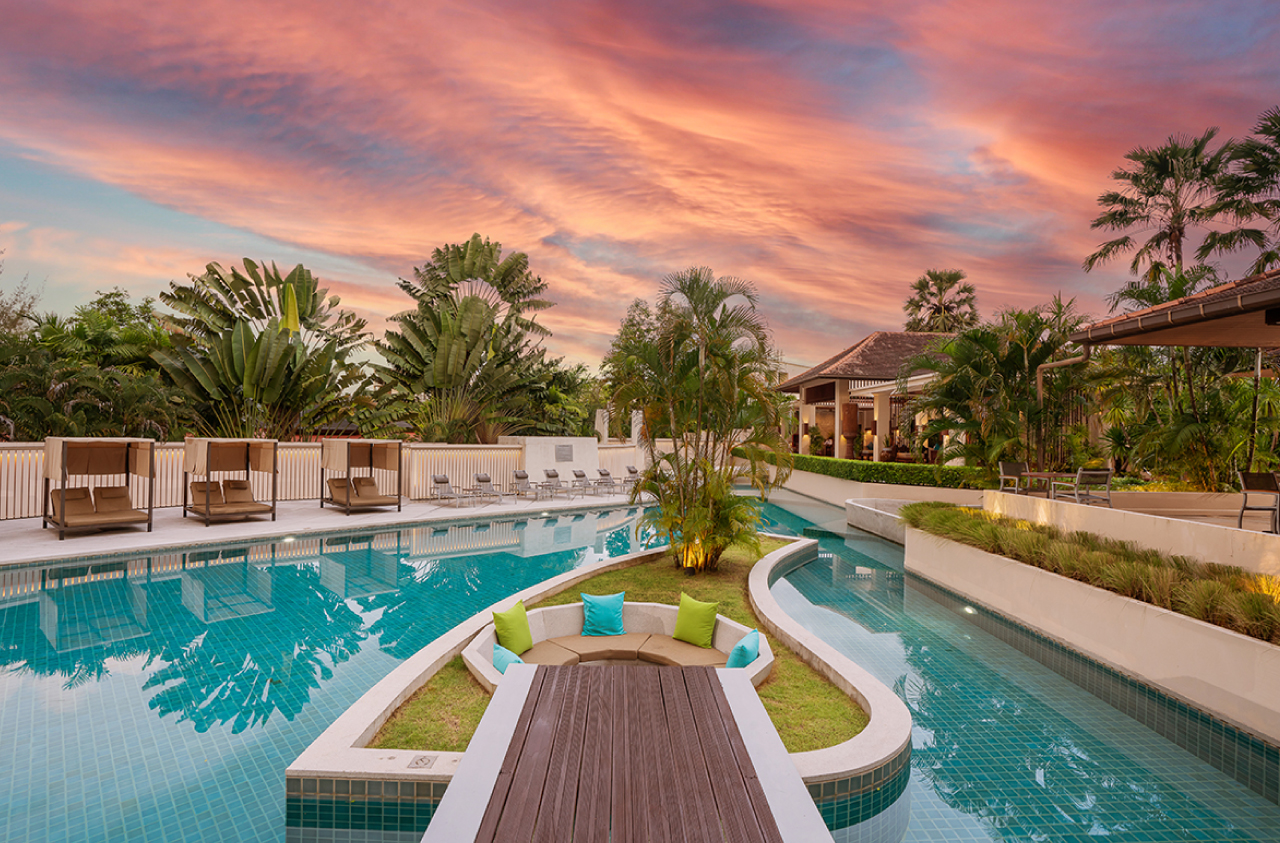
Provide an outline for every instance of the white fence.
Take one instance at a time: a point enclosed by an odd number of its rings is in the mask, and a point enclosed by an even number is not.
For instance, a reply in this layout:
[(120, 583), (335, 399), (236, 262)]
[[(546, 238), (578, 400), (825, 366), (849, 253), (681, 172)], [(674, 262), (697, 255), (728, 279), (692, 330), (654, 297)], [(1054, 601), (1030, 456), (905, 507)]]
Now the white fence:
[[(411, 499), (424, 499), (432, 492), (432, 474), (446, 474), (458, 485), (470, 485), (475, 473), (488, 473), (498, 487), (505, 488), (512, 480), (512, 472), (524, 467), (524, 451), (521, 445), (456, 445), (406, 443), (403, 451), (402, 493)], [(0, 520), (40, 516), (43, 484), (43, 443), (0, 443)], [(303, 443), (280, 443), (278, 453), (277, 500), (317, 500), (320, 494), (320, 442)], [(155, 507), (180, 507), (183, 499), (183, 443), (157, 443), (156, 452)], [(600, 445), (599, 452), (600, 467), (609, 469), (615, 477), (624, 476), (626, 465), (636, 463), (635, 445)], [(254, 491), (259, 500), (271, 499), (271, 477), (255, 471), (251, 476)], [(394, 493), (394, 475), (389, 471), (374, 471), (383, 494)], [(134, 501), (146, 501), (146, 479), (134, 476), (131, 480)], [(121, 485), (125, 477), (92, 477), (93, 486)]]

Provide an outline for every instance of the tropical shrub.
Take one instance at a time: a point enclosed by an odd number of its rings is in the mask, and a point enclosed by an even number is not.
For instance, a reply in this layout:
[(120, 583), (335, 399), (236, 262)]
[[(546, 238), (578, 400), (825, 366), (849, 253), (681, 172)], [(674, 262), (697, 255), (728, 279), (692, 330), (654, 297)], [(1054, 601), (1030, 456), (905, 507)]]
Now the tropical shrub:
[[(791, 459), (793, 469), (859, 482), (950, 488), (989, 488), (993, 486), (989, 472), (975, 467), (879, 462), (794, 454)], [(774, 455), (766, 453), (760, 458), (773, 465)], [(734, 453), (744, 457), (746, 453)]]
[[(665, 277), (660, 293), (658, 318), (646, 339), (634, 343), (625, 366), (620, 367), (615, 402), (618, 411), (639, 410), (644, 415), (641, 439), (650, 463), (633, 493), (633, 501), (646, 494), (656, 501), (641, 521), (669, 542), (678, 564), (691, 572), (714, 569), (725, 549), (736, 546), (757, 547), (758, 502), (735, 493), (736, 482), (750, 483), (763, 493), (786, 480), (792, 455), (781, 435), (782, 405), (772, 388), (780, 379), (780, 369), (765, 322), (756, 309), (755, 287), (738, 279), (714, 276), (708, 268), (693, 268)], [(772, 477), (765, 466), (766, 455), (776, 467)]]

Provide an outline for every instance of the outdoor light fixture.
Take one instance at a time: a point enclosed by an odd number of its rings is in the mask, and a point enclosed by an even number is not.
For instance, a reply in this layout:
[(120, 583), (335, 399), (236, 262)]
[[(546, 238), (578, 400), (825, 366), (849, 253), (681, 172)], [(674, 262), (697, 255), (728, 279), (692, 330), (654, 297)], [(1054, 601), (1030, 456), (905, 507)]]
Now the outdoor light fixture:
[(967, 606), (965, 607), (964, 608), (964, 612), (970, 614), (975, 614), (975, 609), (971, 607)]
[(292, 542), (296, 541), (296, 538), (292, 536), (288, 536), (283, 539), (284, 542)]

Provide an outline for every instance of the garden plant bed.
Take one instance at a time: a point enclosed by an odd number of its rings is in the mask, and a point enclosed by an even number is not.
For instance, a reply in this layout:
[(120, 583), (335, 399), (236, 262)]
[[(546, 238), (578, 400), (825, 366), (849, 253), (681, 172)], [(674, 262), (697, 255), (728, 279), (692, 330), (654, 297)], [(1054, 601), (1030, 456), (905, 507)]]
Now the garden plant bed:
[[(756, 690), (789, 752), (800, 752), (832, 746), (855, 736), (866, 726), (867, 716), (857, 704), (774, 638), (768, 638), (776, 659), (772, 675)], [(747, 551), (727, 551), (717, 570), (690, 577), (677, 569), (668, 555), (621, 570), (602, 573), (538, 602), (539, 607), (578, 602), (581, 592), (607, 594), (626, 590), (628, 601), (678, 604), (681, 591), (701, 601), (719, 602), (719, 614), (767, 634), (747, 603), (746, 581), (755, 560)], [(381, 729), (369, 748), (398, 749), (464, 750), (490, 698), (457, 657), (405, 702)], [(761, 545), (765, 554), (787, 544), (786, 540), (765, 538)]]
[(1236, 567), (1213, 564), (1136, 546), (1132, 543), (1081, 532), (1066, 533), (1054, 527), (926, 501), (902, 507), (899, 515), (913, 528), (1066, 577), (1264, 641), (1280, 644), (1280, 578), (1263, 574), (1253, 574)]

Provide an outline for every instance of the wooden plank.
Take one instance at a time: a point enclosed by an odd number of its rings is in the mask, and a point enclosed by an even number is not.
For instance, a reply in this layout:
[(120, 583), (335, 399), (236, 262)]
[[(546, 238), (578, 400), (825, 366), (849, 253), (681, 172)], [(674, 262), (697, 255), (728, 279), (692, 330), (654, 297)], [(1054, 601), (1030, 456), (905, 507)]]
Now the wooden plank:
[(722, 837), (710, 781), (695, 725), (683, 671), (673, 669), (663, 671), (660, 675), (666, 717), (668, 721), (674, 758), (673, 771), (677, 800), (688, 841), (721, 841)]
[(610, 821), (613, 843), (639, 843), (643, 838), (636, 838), (631, 827), (630, 792), (632, 734), (631, 729), (632, 720), (629, 690), (629, 672), (623, 668), (605, 667), (615, 673), (613, 695), (614, 729), (612, 795)]
[(565, 689), (565, 701), (554, 737), (547, 780), (533, 835), (533, 843), (560, 843), (571, 839), (580, 786), (580, 772), (589, 701), (589, 676), (582, 670), (569, 671), (570, 680)]
[(739, 768), (743, 776), (748, 800), (764, 838), (769, 843), (782, 843), (782, 836), (757, 773), (722, 685), (714, 670), (709, 670), (711, 696), (716, 702), (719, 713), (719, 720), (724, 726)]
[(648, 838), (651, 843), (674, 843), (685, 840), (680, 811), (675, 804), (671, 775), (673, 764), (670, 729), (663, 701), (660, 681), (661, 667), (639, 667), (640, 680), (639, 696), (643, 713), (642, 728), (644, 733), (642, 779), (646, 785)]
[(541, 694), (541, 689), (547, 675), (546, 668), (540, 665), (536, 670), (501, 767), (476, 837), (477, 843), (493, 841), (508, 795), (513, 777), (527, 736), (529, 725)]
[(598, 667), (590, 670), (590, 700), (584, 738), (577, 811), (573, 823), (573, 843), (608, 843), (610, 834), (609, 823), (612, 789), (613, 707), (612, 693), (616, 672), (607, 667)]
[(710, 672), (715, 668), (683, 668), (699, 737), (702, 744), (707, 766), (716, 775), (716, 785), (713, 791), (726, 839), (731, 843), (764, 843), (763, 833), (755, 819), (753, 808), (748, 799), (744, 778), (732, 749), (717, 705), (711, 694), (710, 683), (717, 680)]
[(548, 676), (543, 685), (538, 704), (530, 721), (528, 735), (517, 763), (511, 786), (511, 796), (499, 822), (494, 838), (502, 842), (530, 840), (534, 829), (548, 772), (555, 731), (564, 706), (566, 685), (574, 672), (571, 667), (555, 666), (546, 668)]

